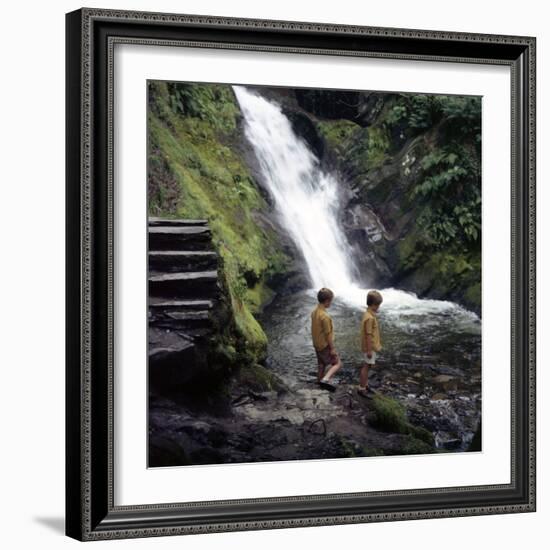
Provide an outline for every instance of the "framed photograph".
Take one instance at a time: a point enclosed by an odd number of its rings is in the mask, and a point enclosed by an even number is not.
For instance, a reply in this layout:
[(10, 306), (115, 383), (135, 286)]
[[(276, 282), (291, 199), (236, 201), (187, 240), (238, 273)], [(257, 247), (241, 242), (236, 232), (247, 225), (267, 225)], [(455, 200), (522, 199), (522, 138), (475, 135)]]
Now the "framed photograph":
[(535, 37), (90, 9), (67, 13), (66, 252), (66, 534), (79, 541), (535, 511)]

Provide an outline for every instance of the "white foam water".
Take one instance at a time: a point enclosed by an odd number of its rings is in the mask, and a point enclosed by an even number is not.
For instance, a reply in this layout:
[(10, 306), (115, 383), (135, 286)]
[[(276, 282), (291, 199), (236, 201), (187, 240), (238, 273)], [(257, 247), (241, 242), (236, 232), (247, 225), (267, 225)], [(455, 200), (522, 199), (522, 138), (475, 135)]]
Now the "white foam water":
[[(295, 133), (290, 122), (283, 112), (279, 104), (241, 86), (233, 86), (244, 120), (245, 135), (254, 150), (263, 178), (272, 196), (282, 223), (303, 255), (314, 288), (328, 287), (334, 291), (338, 298), (352, 305), (364, 308), (368, 289), (360, 288), (353, 279), (353, 265), (350, 247), (338, 221), (339, 196), (338, 191), (339, 185), (335, 176), (322, 170), (318, 159), (303, 140)], [(420, 299), (413, 293), (391, 288), (381, 290), (384, 300), (383, 307), (385, 314), (395, 316), (435, 314), (451, 314), (471, 320), (478, 319), (475, 314), (450, 301)]]

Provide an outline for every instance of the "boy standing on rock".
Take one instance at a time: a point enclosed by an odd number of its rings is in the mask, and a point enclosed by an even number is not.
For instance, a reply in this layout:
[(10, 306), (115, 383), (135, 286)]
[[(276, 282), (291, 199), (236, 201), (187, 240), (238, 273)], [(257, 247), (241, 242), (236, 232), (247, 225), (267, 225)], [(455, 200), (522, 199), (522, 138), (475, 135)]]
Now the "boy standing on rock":
[(342, 366), (341, 361), (334, 347), (334, 335), (332, 319), (326, 311), (330, 306), (334, 297), (334, 293), (329, 288), (323, 288), (319, 290), (317, 297), (319, 303), (311, 314), (311, 330), (313, 343), (316, 353), (318, 364), (318, 374), (317, 378), (320, 385), (326, 389), (334, 391), (335, 387), (331, 380), (333, 376)]
[(368, 291), (367, 298), (367, 309), (363, 316), (361, 324), (361, 347), (364, 354), (364, 363), (360, 371), (360, 380), (358, 393), (365, 397), (370, 389), (368, 383), (368, 377), (369, 367), (374, 367), (375, 365), (377, 354), (382, 348), (378, 319), (376, 314), (383, 300), (382, 295), (376, 290)]

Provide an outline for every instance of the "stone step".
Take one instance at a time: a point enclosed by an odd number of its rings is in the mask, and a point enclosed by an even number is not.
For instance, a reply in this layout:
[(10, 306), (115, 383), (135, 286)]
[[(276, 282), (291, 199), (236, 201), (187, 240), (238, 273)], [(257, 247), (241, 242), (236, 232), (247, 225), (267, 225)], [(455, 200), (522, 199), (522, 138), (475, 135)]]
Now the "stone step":
[(174, 219), (154, 217), (149, 217), (148, 222), (149, 226), (204, 226), (208, 224), (208, 220), (200, 219)]
[(170, 297), (182, 299), (195, 298), (199, 295), (201, 299), (207, 299), (216, 297), (218, 293), (218, 278), (217, 271), (201, 271), (199, 272), (169, 273), (158, 275), (151, 275), (149, 278), (149, 295), (156, 297)]
[(189, 251), (204, 250), (212, 249), (211, 234), (210, 228), (206, 226), (175, 226), (171, 227), (163, 226), (156, 227), (149, 227), (148, 233), (149, 235), (149, 251), (184, 249)]
[(154, 327), (150, 327), (148, 332), (149, 338), (149, 348), (148, 352), (149, 364), (149, 379), (151, 384), (169, 386), (183, 381), (188, 378), (189, 374), (188, 372), (195, 362), (196, 347), (192, 340), (172, 331), (167, 331)]
[(194, 329), (210, 327), (212, 324), (209, 311), (162, 311), (164, 312), (153, 313), (149, 319), (149, 326), (152, 326), (164, 328), (169, 328), (173, 330), (179, 330)]
[(148, 304), (149, 308), (152, 312), (171, 310), (181, 311), (182, 310), (208, 310), (213, 308), (213, 301), (209, 300), (181, 300), (175, 299), (171, 300), (160, 298), (151, 297)]
[(149, 252), (149, 271), (158, 271), (169, 272), (199, 270), (209, 270), (216, 269), (218, 265), (218, 257), (216, 253), (211, 251), (198, 250), (192, 251), (176, 251), (165, 250), (161, 251), (153, 251)]

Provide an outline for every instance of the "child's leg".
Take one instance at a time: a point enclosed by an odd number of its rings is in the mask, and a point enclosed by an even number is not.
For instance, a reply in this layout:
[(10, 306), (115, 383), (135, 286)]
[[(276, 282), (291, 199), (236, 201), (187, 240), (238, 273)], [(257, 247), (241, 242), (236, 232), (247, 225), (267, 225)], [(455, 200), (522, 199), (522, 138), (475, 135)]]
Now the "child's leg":
[(359, 384), (362, 389), (366, 388), (368, 384), (368, 376), (369, 366), (366, 362), (360, 369), (360, 379)]
[(342, 364), (342, 363), (339, 357), (338, 361), (335, 365), (331, 365), (327, 372), (325, 376), (324, 375), (325, 380), (330, 380), (333, 375), (341, 368)]
[(318, 381), (319, 381), (324, 377), (325, 373), (325, 366), (320, 361), (318, 364)]

